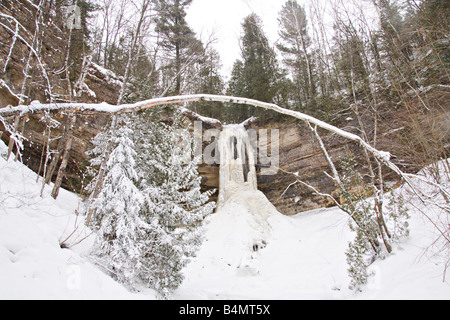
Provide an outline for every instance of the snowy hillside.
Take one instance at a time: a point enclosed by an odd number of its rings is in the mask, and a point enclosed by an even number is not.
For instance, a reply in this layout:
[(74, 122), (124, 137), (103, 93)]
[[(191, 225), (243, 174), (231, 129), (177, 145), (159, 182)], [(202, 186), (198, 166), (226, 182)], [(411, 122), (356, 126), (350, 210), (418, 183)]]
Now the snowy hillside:
[[(401, 243), (401, 248), (395, 248), (393, 255), (382, 261), (378, 261), (371, 267), (375, 274), (363, 292), (355, 293), (348, 289), (349, 280), (344, 252), (353, 236), (348, 227), (347, 216), (336, 209), (316, 210), (291, 217), (281, 216), (259, 192), (239, 190), (220, 209), (218, 213), (208, 218), (204, 244), (197, 257), (185, 269), (185, 281), (174, 295), (174, 299), (450, 299), (450, 284), (443, 282), (444, 260), (425, 251), (433, 240), (432, 228), (424, 217), (411, 208), (410, 237)], [(60, 242), (76, 229), (74, 234), (67, 243), (72, 244), (89, 235), (90, 231), (83, 227), (83, 218), (75, 215), (79, 202), (78, 196), (62, 190), (57, 201), (50, 197), (51, 188), (47, 187), (43, 198), (39, 197), (41, 184), (36, 182), (36, 175), (19, 163), (6, 161), (0, 156), (0, 299), (155, 299), (155, 293), (150, 290), (143, 293), (131, 293), (111, 279), (89, 260), (88, 251), (93, 242), (93, 235), (69, 249), (60, 249)], [(251, 213), (258, 207), (267, 211), (262, 218), (257, 218)], [(0, 142), (0, 154), (4, 151), (5, 145)]]
[[(75, 212), (80, 202), (76, 195), (63, 190), (56, 201), (50, 196), (51, 188), (47, 186), (44, 198), (40, 198), (40, 191), (41, 183), (36, 184), (36, 174), (17, 162), (7, 162), (0, 156), (0, 299), (134, 299), (139, 297), (130, 293), (89, 262), (85, 255), (92, 241), (93, 236), (70, 250), (60, 248), (60, 242), (66, 238), (78, 226), (77, 233), (70, 242), (80, 240), (90, 233), (84, 229), (82, 219), (77, 219)], [(0, 141), (0, 154), (5, 145)]]
[(187, 279), (179, 290), (177, 298), (210, 299), (383, 299), (450, 299), (450, 285), (442, 282), (443, 266), (442, 261), (423, 256), (425, 248), (430, 245), (432, 228), (425, 228), (426, 222), (422, 217), (412, 214), (411, 225), (411, 236), (396, 249), (394, 254), (383, 261), (378, 261), (373, 264), (371, 270), (375, 273), (362, 293), (355, 293), (348, 289), (349, 280), (345, 255), (347, 244), (354, 237), (348, 226), (348, 217), (338, 209), (321, 209), (303, 213), (290, 217), (273, 214), (268, 220), (271, 235), (266, 239), (267, 247), (256, 252), (252, 252), (251, 239), (255, 229), (251, 227), (255, 220), (250, 216), (245, 203), (238, 200), (230, 204), (211, 219), (208, 229), (208, 237), (196, 261), (187, 267), (186, 272)]

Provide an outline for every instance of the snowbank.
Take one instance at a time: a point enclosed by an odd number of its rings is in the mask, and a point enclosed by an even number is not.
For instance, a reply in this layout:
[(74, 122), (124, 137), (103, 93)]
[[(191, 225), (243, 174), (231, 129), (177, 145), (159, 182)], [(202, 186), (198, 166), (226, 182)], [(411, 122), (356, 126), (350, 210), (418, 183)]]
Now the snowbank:
[[(450, 299), (450, 287), (448, 280), (443, 283), (444, 260), (435, 256), (426, 255), (426, 251), (433, 240), (433, 226), (419, 213), (411, 210), (410, 230), (411, 235), (394, 248), (394, 253), (384, 260), (375, 261), (370, 270), (376, 274), (369, 279), (369, 283), (362, 292), (354, 292), (348, 289), (349, 281), (345, 253), (349, 241), (355, 236), (348, 228), (348, 216), (338, 209), (320, 209), (288, 217), (273, 213), (266, 221), (264, 232), (257, 232), (258, 228), (254, 228), (255, 220), (260, 228), (259, 220), (254, 218), (245, 203), (235, 199), (221, 208), (217, 214), (211, 217), (207, 227), (206, 241), (198, 256), (185, 270), (186, 279), (177, 292), (176, 299), (281, 299), (285, 300), (314, 299), (439, 299), (446, 300)], [(265, 235), (265, 246), (254, 253), (252, 245), (261, 235)]]
[[(316, 210), (289, 217), (281, 215), (260, 191), (254, 190), (249, 184), (235, 185), (228, 190), (229, 194), (224, 204), (220, 204), (217, 214), (210, 217), (206, 233), (206, 240), (198, 256), (185, 270), (186, 280), (176, 294), (179, 299), (363, 299), (450, 299), (449, 281), (443, 282), (445, 266), (449, 258), (447, 250), (437, 254), (436, 241), (437, 233), (432, 222), (442, 221), (443, 214), (438, 207), (423, 207), (409, 186), (398, 189), (409, 202), (410, 226), (410, 236), (394, 246), (394, 252), (384, 260), (378, 260), (369, 268), (373, 275), (361, 293), (348, 290), (350, 281), (345, 253), (349, 242), (353, 240), (354, 234), (348, 227), (348, 216), (338, 208)], [(437, 194), (436, 190), (418, 180), (420, 189), (427, 194)], [(444, 225), (450, 223), (446, 212)]]
[[(75, 212), (79, 203), (79, 197), (62, 189), (57, 201), (50, 197), (51, 187), (47, 187), (44, 197), (40, 197), (40, 183), (36, 184), (36, 174), (19, 163), (11, 161), (7, 162), (0, 156), (0, 299), (121, 299), (154, 298), (151, 294), (147, 295), (137, 295), (131, 293), (89, 262), (86, 253), (92, 243), (92, 237), (70, 249), (60, 249), (60, 243), (78, 226), (77, 235), (68, 242), (74, 242), (89, 234), (89, 230), (83, 230), (83, 219), (77, 219)], [(0, 154), (5, 148), (4, 144), (0, 141)]]

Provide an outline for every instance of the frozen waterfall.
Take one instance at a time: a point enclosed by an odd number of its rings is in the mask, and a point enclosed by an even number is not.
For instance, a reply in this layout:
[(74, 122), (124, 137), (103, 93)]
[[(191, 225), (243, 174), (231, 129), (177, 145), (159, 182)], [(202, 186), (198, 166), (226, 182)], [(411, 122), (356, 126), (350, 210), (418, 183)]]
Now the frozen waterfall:
[(223, 204), (235, 193), (237, 189), (257, 190), (257, 183), (255, 163), (256, 155), (252, 142), (248, 134), (243, 125), (229, 125), (224, 127), (220, 135), (218, 144), (220, 156), (220, 177), (219, 200), (219, 205)]
[(251, 274), (257, 273), (251, 266), (259, 251), (264, 248), (270, 242), (271, 228), (271, 221), (278, 219), (281, 215), (273, 205), (257, 187), (256, 163), (257, 159), (257, 137), (254, 131), (247, 131), (242, 125), (226, 125), (220, 134), (217, 145), (220, 156), (220, 183), (218, 209), (209, 227), (214, 232), (214, 239), (208, 244), (215, 248), (233, 248), (225, 252), (218, 250), (219, 261), (227, 261), (227, 263), (240, 266), (239, 271)]

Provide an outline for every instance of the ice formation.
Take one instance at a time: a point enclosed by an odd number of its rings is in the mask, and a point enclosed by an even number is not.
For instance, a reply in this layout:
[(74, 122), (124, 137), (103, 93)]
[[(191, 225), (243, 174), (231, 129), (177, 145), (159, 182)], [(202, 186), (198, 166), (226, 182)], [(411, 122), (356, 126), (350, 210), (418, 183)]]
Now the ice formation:
[(255, 161), (255, 153), (249, 136), (243, 125), (229, 125), (224, 127), (219, 139), (220, 167), (219, 205), (223, 205), (238, 188), (244, 188), (248, 190), (257, 190), (257, 183)]

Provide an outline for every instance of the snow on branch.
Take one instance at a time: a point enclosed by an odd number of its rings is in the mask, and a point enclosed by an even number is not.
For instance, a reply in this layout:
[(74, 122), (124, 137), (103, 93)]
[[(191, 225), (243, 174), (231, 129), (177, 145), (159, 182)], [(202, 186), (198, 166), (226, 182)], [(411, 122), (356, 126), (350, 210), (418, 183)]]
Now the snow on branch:
[(14, 33), (12, 37), (12, 44), (11, 42), (9, 53), (6, 59), (6, 61), (3, 68), (3, 73), (5, 73), (13, 52), (19, 33), (19, 23), (16, 19), (15, 22), (15, 31), (12, 33)]
[(111, 105), (107, 103), (93, 104), (78, 103), (48, 104), (33, 103), (29, 106), (8, 107), (0, 109), (0, 115), (20, 112), (22, 114), (43, 110), (63, 110), (79, 112), (86, 111), (93, 111), (119, 114), (121, 113), (141, 111), (154, 107), (162, 105), (181, 104), (191, 102), (207, 101), (250, 105), (273, 111), (299, 119), (305, 122), (316, 126), (348, 139), (359, 143), (362, 147), (370, 152), (380, 161), (385, 165), (398, 174), (411, 186), (409, 177), (402, 172), (394, 163), (390, 161), (391, 153), (378, 150), (365, 141), (360, 136), (348, 132), (318, 119), (300, 112), (283, 108), (275, 104), (263, 102), (246, 98), (220, 95), (200, 94), (194, 95), (187, 95), (157, 98), (131, 104)]
[[(10, 138), (16, 146), (17, 150), (23, 150), (24, 148), (22, 141), (26, 139), (26, 138), (14, 129), (14, 126), (9, 125), (1, 115), (0, 116), (0, 122), (8, 133), (10, 134)], [(8, 149), (8, 159), (9, 157), (11, 152), (11, 148), (9, 151)], [(19, 152), (19, 156), (21, 156)]]
[(0, 89), (4, 88), (5, 89), (7, 90), (10, 95), (17, 99), (17, 101), (20, 101), (20, 96), (14, 93), (14, 92), (7, 84), (4, 80), (0, 79)]
[[(3, 18), (13, 21), (16, 27), (15, 30), (12, 29), (7, 25), (0, 21), (0, 25), (6, 30), (13, 34), (13, 41), (12, 46), (16, 45), (15, 44), (17, 39), (18, 39), (24, 44), (28, 47), (32, 54), (34, 55), (40, 69), (41, 69), (43, 77), (44, 77), (47, 84), (47, 89), (51, 99), (52, 97), (52, 89), (48, 75), (40, 56), (33, 46), (28, 43), (19, 33), (19, 26), (28, 34), (28, 30), (22, 25), (20, 23), (17, 19), (9, 15), (0, 12), (0, 18)], [(9, 59), (13, 49), (11, 46), (10, 51), (8, 58), (4, 67), (5, 71)]]

